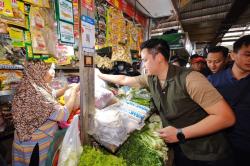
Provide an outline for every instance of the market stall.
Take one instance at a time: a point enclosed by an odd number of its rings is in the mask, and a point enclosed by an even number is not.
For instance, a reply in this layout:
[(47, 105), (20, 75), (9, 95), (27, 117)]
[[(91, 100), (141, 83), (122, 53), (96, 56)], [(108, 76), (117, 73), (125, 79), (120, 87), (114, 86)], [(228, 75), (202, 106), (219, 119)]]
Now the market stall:
[[(80, 82), (81, 91), (77, 98), (73, 111), (66, 122), (60, 124), (61, 130), (56, 135), (49, 149), (47, 165), (85, 165), (92, 166), (103, 165), (106, 161), (106, 165), (165, 165), (168, 158), (168, 150), (163, 140), (159, 138), (155, 131), (161, 128), (161, 119), (153, 113), (150, 103), (151, 97), (146, 90), (131, 89), (126, 87), (109, 86), (93, 74), (96, 66), (101, 70), (107, 73), (131, 75), (141, 74), (137, 71), (140, 66), (139, 46), (147, 37), (149, 22), (146, 16), (130, 3), (123, 1), (93, 1), (43, 0), (37, 1), (27, 0), (7, 1), (3, 0), (3, 7), (0, 12), (1, 29), (0, 38), (1, 42), (0, 69), (0, 96), (1, 100), (0, 125), (0, 138), (9, 141), (8, 146), (0, 149), (10, 149), (13, 137), (14, 130), (11, 113), (11, 101), (16, 88), (23, 75), (23, 65), (28, 61), (44, 61), (48, 63), (55, 63), (56, 77), (51, 84), (52, 89), (60, 89), (66, 85)], [(68, 135), (74, 135), (78, 146), (73, 149), (65, 145), (72, 145), (67, 141)], [(71, 92), (67, 90), (57, 101), (63, 105)], [(10, 151), (8, 151), (8, 156), (1, 156), (1, 161), (3, 165), (11, 162)], [(75, 119), (78, 119), (80, 124), (79, 133), (70, 134), (71, 128), (79, 128)]]

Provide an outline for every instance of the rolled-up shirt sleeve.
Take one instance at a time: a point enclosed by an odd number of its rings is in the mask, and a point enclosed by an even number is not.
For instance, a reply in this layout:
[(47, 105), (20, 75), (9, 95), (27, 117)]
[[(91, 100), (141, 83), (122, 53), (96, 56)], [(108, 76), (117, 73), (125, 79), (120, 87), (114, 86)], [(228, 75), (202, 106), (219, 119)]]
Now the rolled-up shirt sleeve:
[(146, 75), (140, 75), (133, 78), (136, 80), (136, 83), (137, 81), (140, 86), (140, 88), (147, 88), (148, 86), (148, 76)]
[(200, 105), (203, 109), (213, 105), (220, 101), (222, 99), (223, 99), (222, 95), (214, 88), (212, 84), (208, 81), (206, 77), (204, 77), (201, 73), (193, 71), (186, 77), (186, 83), (187, 91), (190, 96), (196, 103)]

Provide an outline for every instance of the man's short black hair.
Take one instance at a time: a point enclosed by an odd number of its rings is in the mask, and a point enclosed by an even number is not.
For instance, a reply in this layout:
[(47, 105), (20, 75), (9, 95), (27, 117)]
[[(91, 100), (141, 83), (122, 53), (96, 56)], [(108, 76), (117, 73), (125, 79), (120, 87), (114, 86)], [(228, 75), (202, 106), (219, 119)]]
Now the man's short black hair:
[(221, 46), (213, 46), (215, 47), (211, 47), (208, 49), (208, 53), (216, 53), (221, 52), (223, 54), (224, 58), (227, 58), (228, 57), (229, 49), (227, 47)]
[(233, 51), (236, 53), (239, 51), (242, 46), (249, 46), (250, 44), (250, 35), (246, 35), (242, 37), (237, 40), (233, 45)]
[(149, 50), (152, 55), (155, 55), (157, 53), (161, 53), (165, 58), (167, 62), (169, 60), (170, 50), (168, 43), (165, 40), (157, 38), (153, 38), (151, 39), (150, 39), (142, 43), (140, 48), (141, 50), (146, 48), (147, 49)]

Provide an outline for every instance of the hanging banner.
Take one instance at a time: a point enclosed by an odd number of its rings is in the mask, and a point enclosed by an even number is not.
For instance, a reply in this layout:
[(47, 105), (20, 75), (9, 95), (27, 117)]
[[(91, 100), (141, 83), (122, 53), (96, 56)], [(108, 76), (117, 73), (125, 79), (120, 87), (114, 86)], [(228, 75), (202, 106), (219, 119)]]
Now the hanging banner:
[(74, 15), (74, 35), (77, 40), (79, 37), (79, 17), (78, 8), (79, 8), (78, 4), (78, 0), (73, 0), (73, 9), (74, 13), (73, 11)]
[(82, 6), (90, 10), (91, 11), (93, 11), (94, 5), (94, 0), (82, 0)]
[(82, 45), (83, 51), (91, 53), (94, 53), (95, 49), (95, 20), (87, 16), (83, 16), (85, 15), (81, 16), (81, 23), (82, 39)]
[(122, 11), (132, 18), (133, 18), (139, 23), (144, 26), (146, 26), (147, 20), (147, 18), (142, 15), (139, 11), (136, 11), (136, 10), (132, 5), (127, 2), (125, 1), (127, 0), (106, 0), (108, 3)]

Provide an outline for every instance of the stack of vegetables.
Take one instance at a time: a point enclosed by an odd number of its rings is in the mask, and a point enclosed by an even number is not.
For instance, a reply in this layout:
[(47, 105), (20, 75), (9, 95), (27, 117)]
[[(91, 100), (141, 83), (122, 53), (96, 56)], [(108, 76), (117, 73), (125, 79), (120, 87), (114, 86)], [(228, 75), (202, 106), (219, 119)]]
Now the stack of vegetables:
[(151, 97), (150, 93), (145, 89), (142, 89), (130, 88), (126, 86), (124, 86), (118, 90), (118, 92), (117, 97), (121, 99), (126, 99), (134, 102), (141, 105), (148, 107), (150, 107)]
[(159, 116), (154, 114), (150, 118), (148, 123), (142, 130), (134, 132), (128, 139), (125, 144), (122, 145), (116, 154), (112, 154), (101, 148), (101, 150), (93, 148), (88, 146), (84, 146), (82, 155), (78, 166), (164, 166), (168, 158), (168, 149), (166, 145), (162, 139), (160, 139), (156, 131), (162, 127), (161, 121)]
[(134, 166), (160, 166), (164, 165), (167, 160), (167, 154), (168, 150), (163, 140), (158, 136), (157, 132), (162, 126), (161, 122), (160, 117), (156, 115), (152, 115), (150, 119), (150, 123), (147, 124), (141, 131), (137, 131), (132, 134), (128, 139), (127, 141), (120, 149), (117, 153), (118, 156), (123, 158), (127, 161), (127, 165)]
[(89, 146), (84, 146), (83, 149), (82, 155), (80, 159), (79, 166), (127, 166), (126, 162), (123, 159), (110, 154), (106, 154), (100, 150)]

